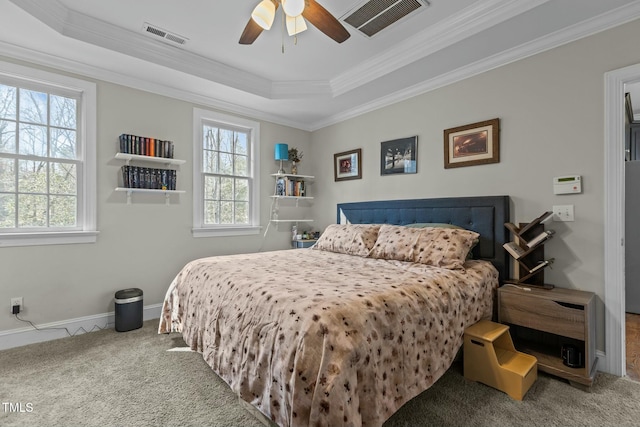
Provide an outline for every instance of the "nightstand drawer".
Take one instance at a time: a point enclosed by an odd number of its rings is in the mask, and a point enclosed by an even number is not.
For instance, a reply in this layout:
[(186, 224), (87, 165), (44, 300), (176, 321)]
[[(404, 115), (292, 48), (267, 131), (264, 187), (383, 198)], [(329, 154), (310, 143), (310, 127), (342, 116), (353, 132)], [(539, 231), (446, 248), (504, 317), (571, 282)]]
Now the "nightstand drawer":
[(580, 340), (585, 340), (585, 315), (584, 306), (576, 304), (565, 303), (526, 294), (521, 292), (517, 294), (508, 292), (499, 292), (499, 317), (501, 322), (508, 323), (546, 332), (573, 338)]

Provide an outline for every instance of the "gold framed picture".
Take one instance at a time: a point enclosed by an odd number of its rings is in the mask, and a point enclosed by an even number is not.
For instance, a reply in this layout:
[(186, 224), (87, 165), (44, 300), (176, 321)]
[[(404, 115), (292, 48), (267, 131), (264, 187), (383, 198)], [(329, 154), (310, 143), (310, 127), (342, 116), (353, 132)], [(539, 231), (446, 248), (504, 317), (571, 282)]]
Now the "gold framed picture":
[(445, 169), (459, 167), (493, 163), (498, 163), (500, 158), (499, 153), (500, 130), (499, 117), (491, 120), (485, 121), (444, 130), (444, 163)]

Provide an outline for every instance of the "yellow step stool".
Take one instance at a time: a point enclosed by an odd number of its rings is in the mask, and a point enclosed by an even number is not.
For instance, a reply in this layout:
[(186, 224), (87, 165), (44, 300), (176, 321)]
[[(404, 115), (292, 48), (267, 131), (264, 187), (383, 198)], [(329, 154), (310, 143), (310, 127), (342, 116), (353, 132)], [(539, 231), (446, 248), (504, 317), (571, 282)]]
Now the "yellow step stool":
[(481, 320), (464, 331), (464, 378), (479, 382), (495, 388), (506, 393), (514, 399), (521, 400), (537, 378), (537, 359), (533, 356), (515, 350), (509, 331), (509, 326), (485, 320)]

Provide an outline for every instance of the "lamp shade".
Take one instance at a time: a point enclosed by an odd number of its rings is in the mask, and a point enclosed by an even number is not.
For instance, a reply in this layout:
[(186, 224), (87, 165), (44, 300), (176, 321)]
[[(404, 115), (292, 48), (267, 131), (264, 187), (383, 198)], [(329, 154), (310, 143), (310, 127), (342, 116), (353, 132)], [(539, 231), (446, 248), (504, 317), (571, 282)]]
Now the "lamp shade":
[(294, 17), (301, 15), (305, 7), (305, 0), (282, 0), (281, 3), (285, 14), (289, 16)]
[(254, 21), (261, 27), (266, 30), (270, 29), (274, 20), (275, 14), (275, 7), (271, 0), (263, 0), (257, 5), (253, 11), (251, 16)]
[(276, 145), (275, 143), (275, 160), (288, 160), (288, 144), (281, 143), (277, 143)]
[(286, 18), (286, 25), (289, 36), (292, 36), (307, 30), (307, 27), (304, 19), (301, 14), (296, 17), (292, 17), (287, 15)]

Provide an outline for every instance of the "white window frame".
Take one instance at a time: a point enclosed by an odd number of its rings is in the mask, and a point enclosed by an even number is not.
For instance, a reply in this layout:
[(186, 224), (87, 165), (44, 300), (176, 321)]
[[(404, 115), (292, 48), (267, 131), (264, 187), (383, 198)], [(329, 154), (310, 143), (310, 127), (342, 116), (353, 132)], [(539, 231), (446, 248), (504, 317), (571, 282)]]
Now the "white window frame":
[[(194, 108), (193, 113), (193, 224), (192, 233), (193, 237), (204, 237), (250, 235), (257, 234), (261, 232), (260, 217), (260, 184), (259, 180), (260, 174), (259, 160), (260, 146), (260, 122), (198, 108)], [(244, 129), (250, 134), (249, 163), (249, 181), (250, 223), (246, 225), (231, 224), (213, 225), (205, 224), (204, 217), (204, 186), (203, 163), (203, 128), (205, 124), (227, 126)]]
[(79, 159), (81, 163), (78, 176), (78, 207), (77, 228), (72, 231), (46, 230), (0, 233), (0, 247), (66, 244), (96, 243), (97, 237), (97, 205), (96, 190), (97, 186), (96, 155), (96, 140), (97, 92), (95, 83), (7, 62), (0, 61), (0, 78), (5, 81), (18, 86), (38, 86), (46, 90), (60, 89), (77, 94), (79, 98), (77, 132), (79, 147)]

